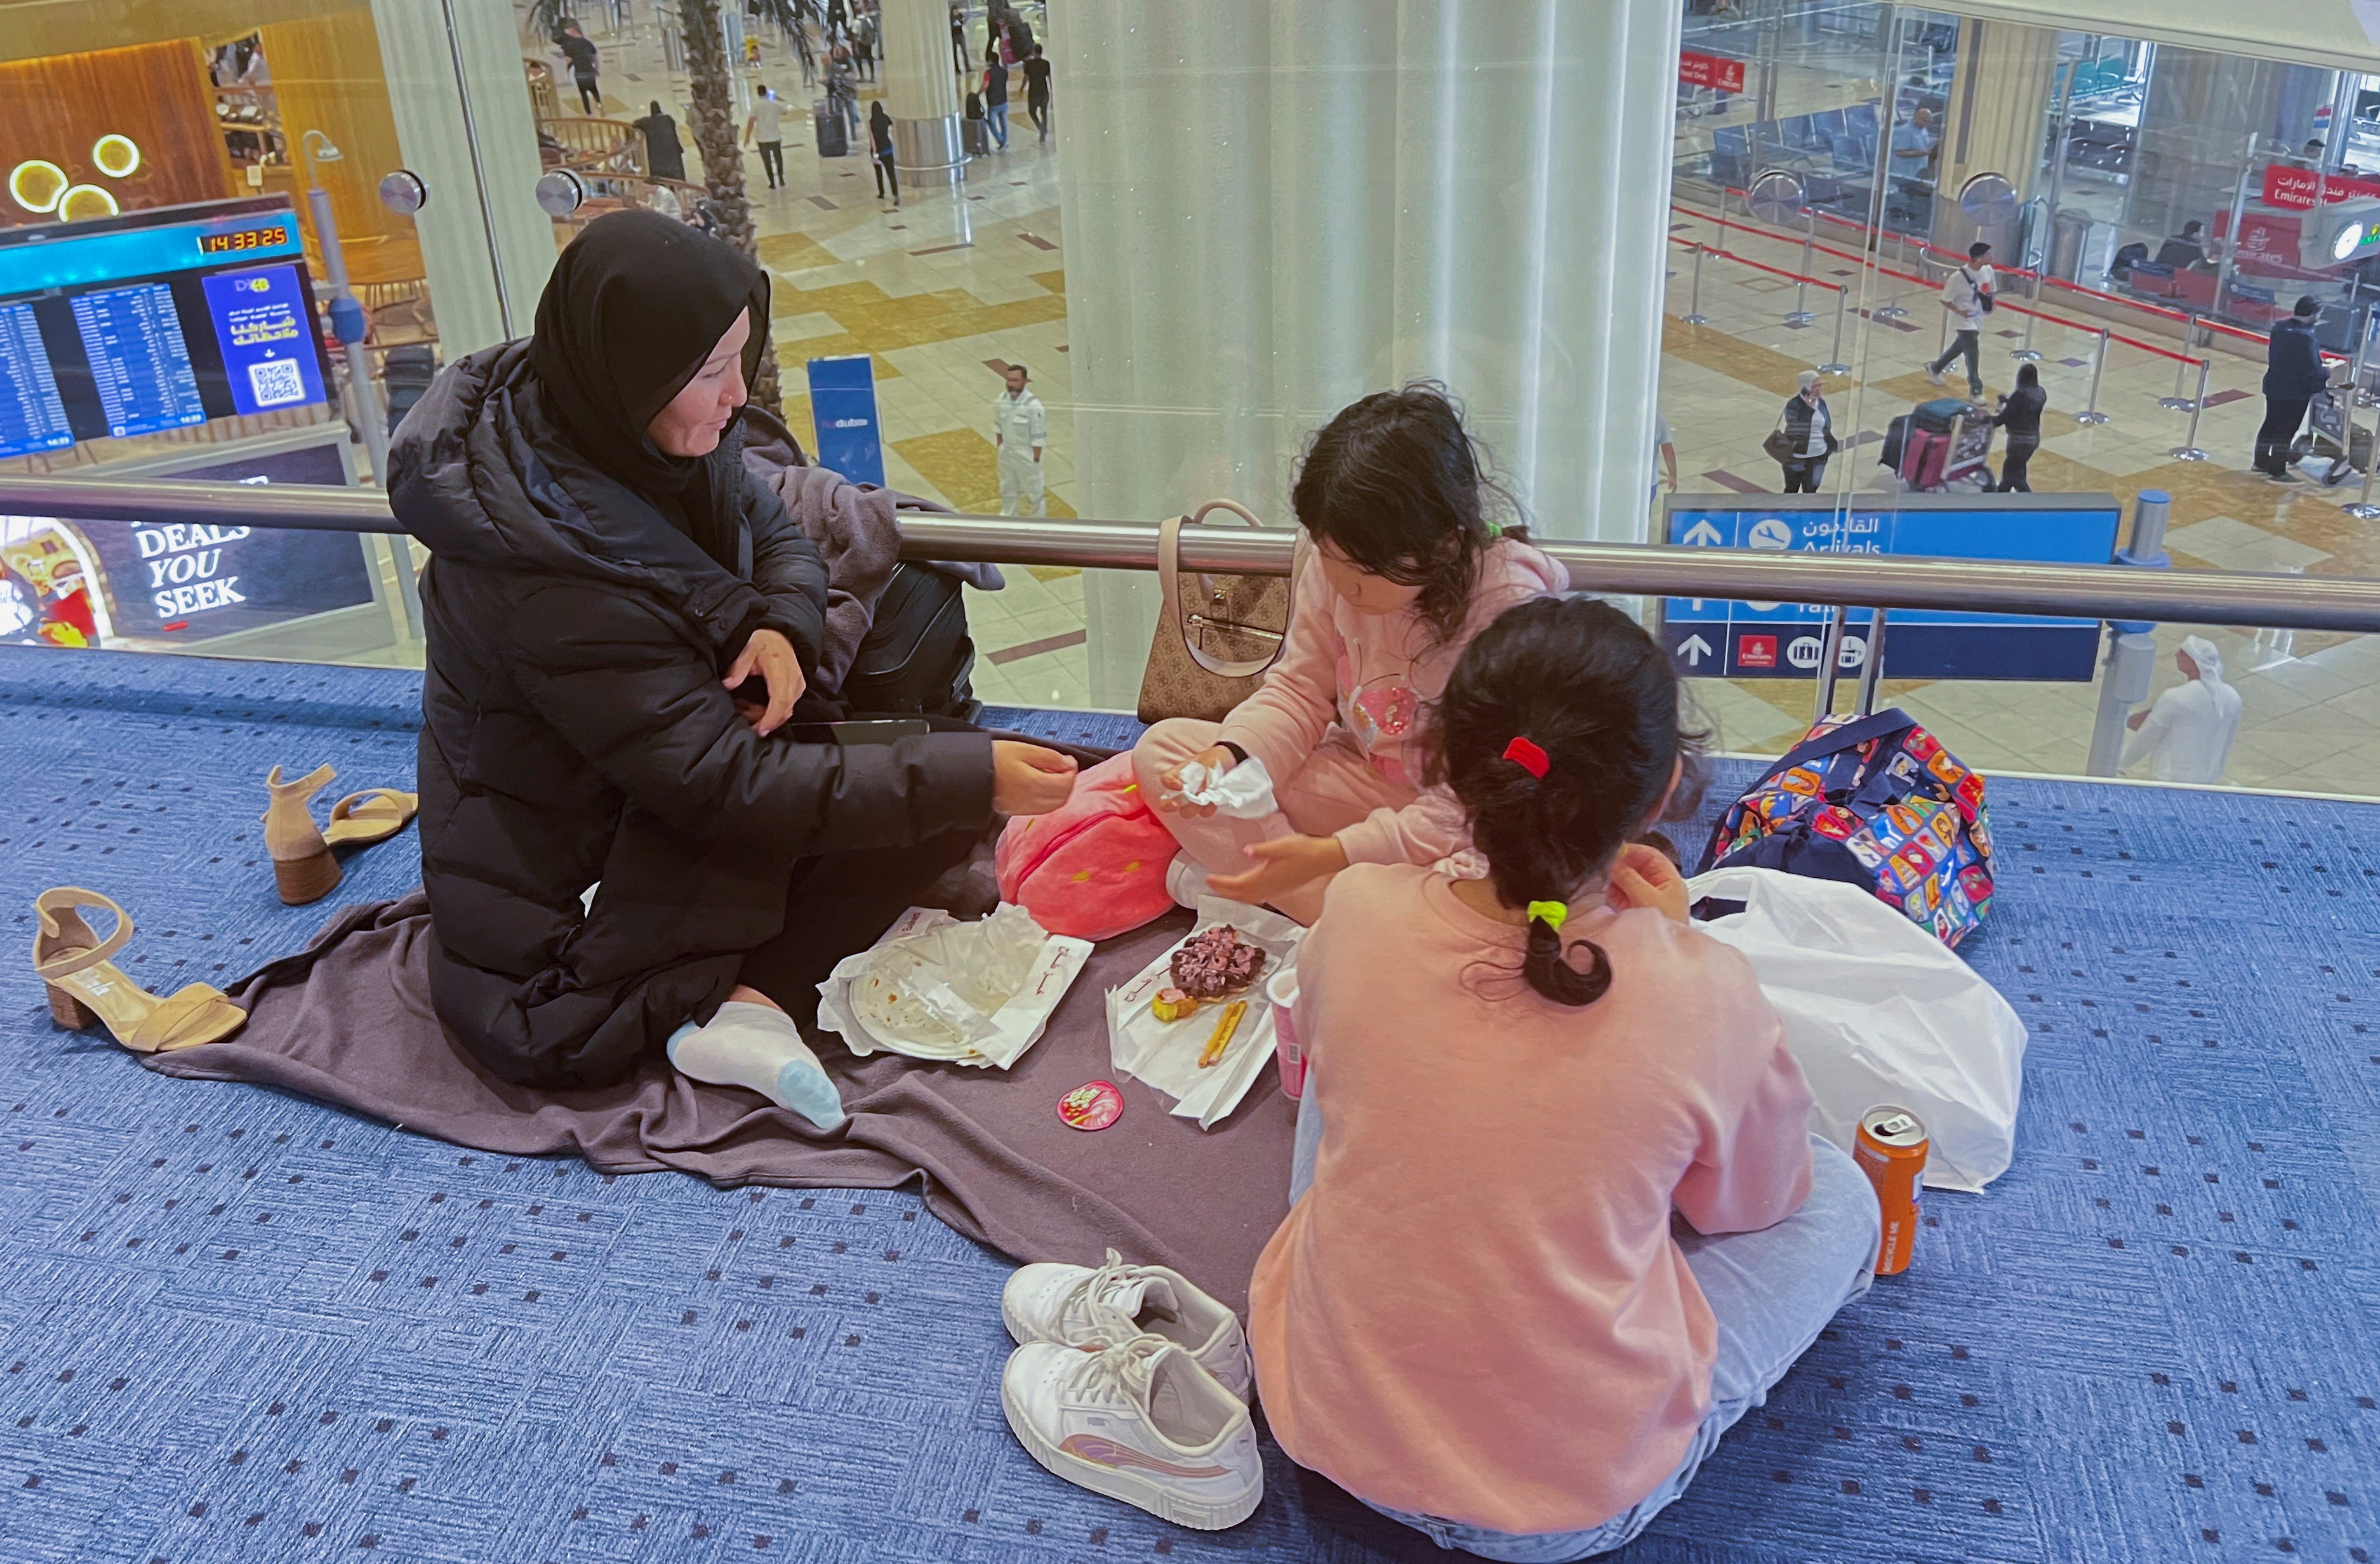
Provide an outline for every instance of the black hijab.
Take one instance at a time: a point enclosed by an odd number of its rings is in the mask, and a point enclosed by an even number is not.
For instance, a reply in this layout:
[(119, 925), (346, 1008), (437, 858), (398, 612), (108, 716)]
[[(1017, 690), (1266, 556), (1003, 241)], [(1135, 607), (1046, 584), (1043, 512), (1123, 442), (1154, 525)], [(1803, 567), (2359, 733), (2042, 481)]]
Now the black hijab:
[(565, 440), (576, 453), (645, 498), (729, 570), (736, 569), (734, 527), (735, 487), (707, 493), (706, 459), (673, 456), (659, 451), (645, 431), (653, 418), (690, 382), (739, 312), (751, 312), (753, 330), (743, 358), (747, 385), (765, 353), (770, 292), (766, 273), (729, 246), (659, 212), (632, 208), (596, 219), (562, 252), (540, 299), (528, 360)]

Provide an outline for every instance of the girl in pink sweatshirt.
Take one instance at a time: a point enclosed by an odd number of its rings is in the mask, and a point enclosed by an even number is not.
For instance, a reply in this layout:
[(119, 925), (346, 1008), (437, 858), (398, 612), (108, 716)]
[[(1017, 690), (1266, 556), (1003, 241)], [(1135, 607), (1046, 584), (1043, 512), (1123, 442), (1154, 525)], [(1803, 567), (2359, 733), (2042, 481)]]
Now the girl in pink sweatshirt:
[[(1269, 903), (1302, 922), (1313, 921), (1330, 877), (1352, 863), (1438, 863), (1465, 846), (1460, 810), (1444, 790), (1424, 791), (1407, 752), (1421, 717), (1469, 638), (1512, 604), (1566, 589), (1568, 573), (1540, 552), (1488, 523), (1483, 501), (1488, 491), (1473, 442), (1442, 389), (1426, 383), (1366, 396), (1342, 410), (1313, 439), (1292, 492), (1292, 503), (1304, 532), (1293, 576), (1293, 608), (1282, 654), (1257, 690), (1218, 724), (1179, 718), (1157, 723), (1134, 749), (1136, 781), (1217, 892), (1251, 903)], [(1181, 768), (1194, 759), (1214, 776), (1249, 759), (1261, 760), (1273, 782), (1278, 810), (1269, 819), (1231, 820), (1181, 799)]]
[(1572, 599), (1512, 608), (1470, 643), (1444, 689), (1432, 721), (1433, 771), (1459, 801), (1488, 878), (1459, 879), (1417, 865), (1354, 865), (1337, 877), (1301, 952), (1296, 1022), (1309, 1058), (1290, 1216), (1267, 1245), (1254, 1276), (1248, 1334), (1270, 1428), (1289, 1457), (1446, 1546), (1511, 1560), (1580, 1559), (1624, 1545), (1682, 1491), (1718, 1440), (1869, 1283), (1881, 1225), (1873, 1190), (1847, 1156), (1807, 1132), (1808, 1089), (1745, 960), (1689, 923), (1684, 883), (1659, 853), (1629, 843), (1662, 814), (1682, 769), (1677, 680), (1666, 653), (1609, 604)]

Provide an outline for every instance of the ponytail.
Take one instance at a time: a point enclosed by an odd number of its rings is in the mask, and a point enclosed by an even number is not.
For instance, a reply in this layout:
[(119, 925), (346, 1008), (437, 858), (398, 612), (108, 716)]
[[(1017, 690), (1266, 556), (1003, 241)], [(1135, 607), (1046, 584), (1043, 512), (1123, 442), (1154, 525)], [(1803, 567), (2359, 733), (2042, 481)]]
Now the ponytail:
[(1508, 609), (1466, 646), (1427, 721), (1427, 781), (1450, 786), (1463, 806), (1473, 843), (1500, 904), (1528, 911), (1526, 943), (1519, 975), (1538, 996), (1569, 1008), (1587, 1007), (1609, 993), (1614, 976), (1609, 953), (1591, 940), (1562, 940), (1568, 900), (1599, 882), (1627, 844), (1645, 831), (1677, 777), (1688, 800), (1672, 809), (1690, 810), (1700, 768), (1690, 763), (1702, 736), (1679, 731), (1679, 682), (1669, 656), (1642, 628), (1607, 602), (1579, 598), (1535, 600)]
[(1583, 972), (1571, 963), (1560, 934), (1568, 908), (1559, 900), (1530, 902), (1523, 976), (1536, 992), (1556, 1002), (1577, 1009), (1596, 1002), (1608, 991), (1613, 976), (1607, 953), (1592, 940), (1581, 939), (1574, 943), (1587, 953), (1589, 964)]

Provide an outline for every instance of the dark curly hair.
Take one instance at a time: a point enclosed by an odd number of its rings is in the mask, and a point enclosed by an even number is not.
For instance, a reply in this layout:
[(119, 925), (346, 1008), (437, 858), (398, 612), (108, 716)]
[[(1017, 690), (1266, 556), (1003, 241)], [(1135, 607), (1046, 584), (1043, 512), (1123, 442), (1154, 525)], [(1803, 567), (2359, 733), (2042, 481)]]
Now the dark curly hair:
[(1486, 512), (1492, 502), (1510, 505), (1509, 496), (1486, 477), (1480, 451), (1442, 384), (1416, 381), (1399, 390), (1368, 394), (1341, 410), (1311, 438), (1290, 496), (1299, 522), (1318, 543), (1328, 541), (1350, 563), (1370, 575), (1421, 589), (1415, 607), (1441, 646), (1457, 635), (1464, 622), (1483, 556), (1499, 533)]
[[(1704, 734), (1681, 731), (1681, 687), (1670, 659), (1641, 626), (1606, 601), (1575, 597), (1531, 600), (1508, 609), (1465, 648), (1433, 710), (1426, 740), (1429, 781), (1451, 786), (1467, 812), (1474, 844), (1488, 862), (1489, 880), (1504, 905), (1520, 908), (1534, 901), (1566, 902), (1609, 867), (1623, 847), (1645, 830), (1677, 772), (1669, 818), (1693, 812)], [(1521, 975), (1535, 991), (1565, 1006), (1590, 1005), (1609, 989), (1612, 974), (1607, 954), (1590, 940), (1563, 940), (1553, 925), (1532, 919)], [(1505, 755), (1516, 736), (1531, 740), (1548, 759), (1543, 779)]]

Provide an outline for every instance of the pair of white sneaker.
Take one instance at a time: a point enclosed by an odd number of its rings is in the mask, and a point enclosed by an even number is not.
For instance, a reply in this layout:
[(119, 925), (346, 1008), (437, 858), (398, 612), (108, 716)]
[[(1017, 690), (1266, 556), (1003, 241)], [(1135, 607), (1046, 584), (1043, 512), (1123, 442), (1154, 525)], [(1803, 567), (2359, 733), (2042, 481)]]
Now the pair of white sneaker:
[(1245, 1335), (1233, 1313), (1168, 1267), (1128, 1265), (1111, 1249), (1102, 1267), (1034, 1263), (1014, 1272), (1002, 1292), (1002, 1316), (1018, 1347), (1002, 1372), (1002, 1406), (1014, 1432), (1040, 1465), (1071, 1483), (1129, 1503), (1184, 1527), (1212, 1531), (1237, 1524), (1254, 1511), (1262, 1498), (1262, 1465), (1246, 1402), (1254, 1388)]

